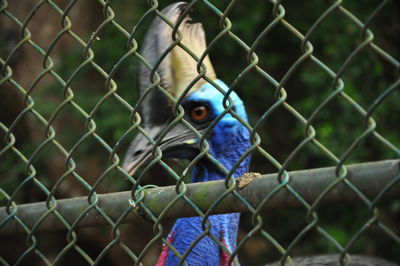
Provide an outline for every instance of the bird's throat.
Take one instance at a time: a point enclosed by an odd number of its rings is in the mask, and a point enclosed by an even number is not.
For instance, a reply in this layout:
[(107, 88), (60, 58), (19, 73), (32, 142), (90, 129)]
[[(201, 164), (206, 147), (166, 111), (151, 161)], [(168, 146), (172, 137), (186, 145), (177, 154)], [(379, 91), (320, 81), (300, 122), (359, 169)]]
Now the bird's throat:
[[(240, 213), (232, 213), (228, 214), (210, 215), (206, 222), (200, 217), (181, 218), (176, 221), (167, 239), (180, 255), (183, 255), (190, 251), (185, 258), (188, 265), (228, 265), (230, 257), (236, 246)], [(210, 153), (216, 159), (229, 171), (235, 166), (249, 146), (248, 141), (239, 143), (229, 143), (230, 149), (211, 150)], [(193, 182), (200, 182), (223, 179), (226, 179), (226, 174), (217, 167), (212, 167), (209, 162), (203, 161), (193, 169)], [(181, 259), (170, 249), (165, 244), (157, 265), (178, 265)], [(246, 158), (241, 161), (233, 172), (233, 177), (239, 177), (248, 171), (250, 158)], [(235, 265), (238, 265), (237, 258), (234, 259)], [(208, 235), (203, 233), (209, 231)], [(221, 245), (226, 248), (221, 248)]]
[[(212, 149), (209, 152), (214, 159), (228, 171), (234, 170), (231, 177), (237, 178), (249, 171), (250, 155), (243, 159), (241, 157), (248, 149), (250, 145), (247, 131), (242, 131), (241, 129), (240, 133), (231, 138), (227, 138), (223, 143), (219, 143), (219, 139), (210, 139)], [(192, 182), (202, 182), (215, 180), (226, 179), (227, 177), (226, 173), (219, 167), (209, 160), (205, 159), (200, 161), (194, 168), (192, 174)]]

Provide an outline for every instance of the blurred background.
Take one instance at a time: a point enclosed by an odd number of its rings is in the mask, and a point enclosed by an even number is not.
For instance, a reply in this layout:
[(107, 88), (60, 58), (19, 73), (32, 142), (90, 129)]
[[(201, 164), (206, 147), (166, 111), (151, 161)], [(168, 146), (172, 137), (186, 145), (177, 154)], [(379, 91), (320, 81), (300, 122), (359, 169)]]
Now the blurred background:
[[(112, 164), (109, 147), (113, 148), (132, 125), (130, 110), (113, 94), (109, 98), (111, 84), (106, 80), (109, 73), (116, 86), (116, 94), (133, 106), (138, 98), (137, 91), (138, 58), (134, 55), (125, 56), (130, 48), (128, 38), (134, 27), (138, 26), (133, 37), (141, 48), (141, 40), (155, 14), (151, 14), (138, 24), (150, 7), (146, 1), (109, 1), (113, 14), (105, 10), (103, 1), (46, 1), (26, 0), (22, 2), (2, 0), (0, 10), (0, 58), (11, 67), (14, 82), (4, 81), (6, 70), (2, 70), (0, 90), (0, 122), (12, 132), (16, 140), (15, 146), (36, 168), (35, 180), (29, 178), (26, 162), (10, 150), (0, 155), (0, 202), (3, 207), (11, 194), (18, 205), (46, 200), (47, 196), (39, 186), (38, 181), (55, 195), (57, 199), (87, 196), (91, 186), (97, 183), (95, 190), (99, 194), (130, 190), (133, 184), (115, 169), (103, 174)], [(399, 78), (399, 69), (368, 46), (359, 51), (343, 70), (344, 91), (361, 107), (367, 110), (375, 100)], [(352, 53), (361, 46), (365, 38), (362, 29), (337, 8), (326, 16), (308, 37), (314, 48), (313, 55), (337, 73)], [(318, 112), (313, 123), (319, 141), (340, 159), (353, 143), (366, 129), (365, 119), (344, 97), (336, 97)], [(378, 125), (376, 129), (391, 145), (386, 145), (373, 136), (366, 138), (351, 154), (346, 164), (398, 158), (400, 143), (400, 92), (396, 89), (372, 114)], [(307, 58), (290, 76), (285, 86), (288, 95), (287, 102), (307, 119), (335, 90), (332, 77)], [(279, 22), (270, 32), (261, 38), (256, 50), (261, 68), (279, 82), (303, 53), (302, 41)], [(282, 164), (305, 137), (304, 125), (285, 108), (279, 107), (263, 122), (257, 131), (262, 140), (261, 146)], [(360, 202), (349, 205), (322, 206), (318, 207), (319, 223), (343, 247), (371, 217), (368, 207)], [(232, 23), (231, 31), (249, 46), (274, 19), (274, 5), (265, 1), (233, 1), (234, 5), (228, 16)], [(110, 227), (77, 229), (77, 245), (94, 260), (101, 255), (100, 265), (131, 265), (133, 260), (118, 244), (104, 251), (113, 238)], [(374, 36), (373, 42), (396, 60), (398, 67), (400, 52), (400, 1), (387, 1), (368, 25)], [(245, 102), (251, 126), (276, 102), (276, 87), (255, 71), (249, 71), (234, 89)], [(247, 52), (236, 40), (224, 35), (211, 50), (210, 55), (219, 78), (230, 85), (249, 64)], [(309, 224), (306, 208), (270, 210), (263, 214), (264, 227), (284, 248)], [(350, 254), (366, 254), (387, 258), (400, 264), (400, 244), (377, 227), (372, 226), (360, 235), (349, 248)], [(334, 1), (288, 1), (282, 3), (285, 10), (285, 19), (304, 36)], [(239, 259), (243, 265), (258, 265), (280, 259), (280, 253), (260, 235), (256, 234), (248, 240), (239, 253)], [(333, 166), (335, 162), (312, 144), (308, 144), (288, 163), (288, 171)], [(138, 255), (153, 236), (152, 222), (139, 225), (120, 225), (121, 240), (134, 254)], [(329, 240), (312, 230), (292, 249), (291, 256), (297, 256), (339, 252)], [(0, 255), (3, 263), (13, 264), (26, 252), (31, 244), (25, 235), (1, 238)], [(65, 232), (37, 234), (37, 248), (51, 261), (70, 243)], [(209, 43), (221, 32), (220, 17), (201, 1), (193, 6), (192, 18), (203, 23)], [(399, 236), (400, 226), (400, 200), (378, 203), (380, 220)], [(346, 1), (341, 5), (364, 24), (383, 1)], [(76, 162), (75, 172), (86, 181), (86, 185), (73, 176), (65, 174), (68, 169), (65, 154), (54, 144), (46, 141), (49, 137), (47, 124), (55, 129), (55, 138)], [(170, 185), (176, 183), (162, 168), (156, 166), (146, 175), (143, 184)], [(277, 172), (276, 167), (260, 154), (254, 153), (250, 171), (265, 173)], [(88, 263), (75, 247), (64, 253), (59, 265), (84, 265)], [(147, 251), (143, 265), (153, 265), (160, 252), (160, 240)], [(251, 214), (242, 214), (239, 240), (252, 229)], [(43, 265), (43, 260), (34, 252), (29, 252), (21, 261), (21, 265)], [(117, 154), (122, 159), (130, 141), (137, 132), (132, 132), (118, 145)], [(231, 1), (211, 1), (221, 11), (225, 10)], [(2, 127), (0, 149), (5, 148), (8, 142), (6, 132)], [(88, 115), (95, 121), (95, 136), (89, 133)], [(163, 1), (159, 3), (159, 11), (174, 1)], [(179, 172), (183, 166), (171, 160), (174, 169)], [(173, 221), (163, 223), (166, 233)], [(69, 17), (71, 25), (63, 19), (63, 13)], [(44, 120), (27, 110), (34, 109)], [(89, 55), (88, 46), (93, 53), (93, 60)], [(73, 94), (65, 89), (67, 82)], [(23, 29), (30, 31), (29, 39)], [(50, 55), (53, 65), (46, 59)]]

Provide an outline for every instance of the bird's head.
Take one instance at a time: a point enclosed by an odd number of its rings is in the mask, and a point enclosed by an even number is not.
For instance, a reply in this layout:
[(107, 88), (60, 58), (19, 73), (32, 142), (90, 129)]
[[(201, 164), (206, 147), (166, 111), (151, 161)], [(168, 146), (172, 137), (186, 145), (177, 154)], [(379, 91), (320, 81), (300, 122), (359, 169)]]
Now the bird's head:
[[(124, 168), (129, 174), (133, 174), (138, 168), (152, 158), (154, 147), (148, 137), (154, 140), (161, 138), (159, 145), (164, 158), (193, 159), (199, 152), (200, 139), (204, 135), (210, 147), (210, 152), (213, 157), (226, 159), (231, 154), (236, 160), (240, 157), (241, 149), (236, 146), (242, 142), (248, 143), (249, 136), (248, 131), (242, 123), (235, 117), (236, 115), (245, 121), (247, 120), (246, 112), (242, 102), (236, 93), (229, 90), (226, 84), (217, 79), (208, 56), (203, 57), (202, 65), (207, 69), (206, 77), (213, 82), (209, 83), (203, 78), (198, 79), (199, 74), (196, 60), (179, 46), (175, 46), (161, 62), (156, 71), (160, 78), (160, 84), (163, 88), (153, 86), (155, 78), (151, 76), (151, 69), (142, 64), (140, 68), (140, 95), (146, 95), (142, 103), (140, 114), (143, 120), (143, 127), (148, 135), (138, 134), (130, 145), (124, 163)], [(162, 12), (174, 26), (178, 21), (182, 21), (178, 28), (178, 33), (182, 38), (180, 43), (193, 52), (200, 59), (206, 48), (205, 34), (201, 24), (192, 22), (187, 14), (182, 19), (182, 14), (186, 9), (187, 3), (176, 3), (166, 8)], [(160, 56), (168, 49), (173, 46), (173, 28), (160, 18), (156, 18), (152, 23), (144, 41), (142, 52), (143, 57), (154, 67)], [(170, 128), (170, 123), (176, 118), (174, 114), (175, 104), (160, 90), (165, 89), (175, 99), (183, 98), (180, 103), (183, 108), (185, 114), (183, 118), (185, 122), (180, 121)], [(183, 97), (181, 96), (191, 83), (191, 89)], [(231, 106), (230, 111), (226, 111), (226, 106)]]

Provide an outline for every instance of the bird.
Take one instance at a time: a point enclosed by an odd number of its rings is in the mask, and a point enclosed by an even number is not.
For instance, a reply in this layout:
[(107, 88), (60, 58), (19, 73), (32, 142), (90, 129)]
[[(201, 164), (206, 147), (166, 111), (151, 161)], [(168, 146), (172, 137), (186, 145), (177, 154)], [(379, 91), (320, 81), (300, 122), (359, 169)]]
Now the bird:
[[(148, 136), (137, 134), (129, 146), (122, 166), (131, 176), (142, 166), (151, 161), (154, 147), (149, 138), (154, 140), (161, 138), (159, 145), (163, 158), (193, 159), (200, 154), (202, 139), (199, 135), (204, 137), (209, 147), (208, 153), (236, 178), (249, 171), (250, 157), (247, 152), (251, 145), (249, 129), (236, 117), (247, 123), (248, 121), (245, 107), (239, 96), (217, 77), (210, 59), (205, 53), (207, 45), (204, 30), (201, 23), (194, 23), (187, 13), (188, 4), (183, 1), (169, 5), (160, 12), (168, 19), (169, 24), (162, 18), (158, 16), (153, 20), (144, 38), (143, 45), (140, 53), (147, 63), (139, 64), (139, 94), (142, 98), (139, 111), (143, 128)], [(230, 258), (237, 245), (237, 241), (240, 213), (214, 214), (208, 217), (209, 234), (199, 238), (204, 232), (202, 217), (190, 217), (177, 219), (166, 239), (169, 245), (163, 244), (156, 266), (179, 265), (183, 255), (187, 265), (230, 265), (240, 265), (237, 256)], [(205, 156), (198, 160), (192, 171), (192, 182), (201, 182), (224, 179), (228, 176), (224, 171)], [(294, 265), (339, 265), (339, 256), (328, 255), (294, 258)], [(176, 119), (175, 106), (171, 99), (181, 99), (180, 104), (184, 111), (184, 118), (187, 123), (179, 122), (172, 127), (167, 127)], [(357, 265), (395, 265), (385, 261), (358, 256), (354, 258)], [(197, 61), (178, 44), (178, 38), (180, 43), (187, 48), (198, 58), (203, 58), (201, 64), (207, 78), (200, 77)], [(230, 110), (226, 111), (226, 98), (230, 103)], [(172, 27), (180, 22), (176, 32)], [(188, 127), (188, 122), (192, 128)]]
[[(205, 56), (202, 63), (206, 70), (206, 76), (214, 85), (201, 78), (195, 82), (181, 103), (185, 113), (184, 119), (188, 122), (201, 134), (205, 134), (209, 126), (215, 119), (219, 119), (206, 136), (206, 140), (209, 145), (209, 154), (230, 171), (250, 146), (250, 135), (248, 129), (232, 113), (247, 121), (247, 114), (242, 101), (234, 91), (229, 92), (229, 101), (233, 104), (232, 111), (220, 116), (225, 112), (224, 99), (229, 90), (225, 83), (217, 78), (209, 56)], [(209, 215), (208, 220), (211, 226), (210, 233), (213, 237), (207, 236), (203, 237), (192, 249), (185, 260), (189, 265), (227, 265), (231, 253), (235, 251), (240, 213)], [(175, 117), (173, 111), (174, 106), (165, 94), (161, 92), (161, 88), (152, 87), (151, 69), (142, 64), (139, 68), (139, 95), (147, 94), (143, 101), (140, 111), (144, 130), (155, 140), (162, 131)], [(198, 62), (181, 47), (175, 46), (160, 63), (156, 71), (160, 78), (160, 84), (173, 98), (178, 99), (189, 85), (194, 81), (199, 74), (196, 67)], [(199, 153), (200, 138), (182, 123), (178, 123), (165, 135), (160, 143), (160, 147), (163, 153), (163, 158), (194, 159)], [(153, 67), (159, 58), (172, 44), (173, 28), (162, 19), (158, 17), (153, 20), (144, 39), (141, 54)], [(183, 256), (189, 247), (203, 232), (201, 217), (178, 218), (166, 240)], [(180, 42), (188, 48), (200, 59), (206, 49), (206, 42), (204, 30), (201, 23), (194, 23), (188, 14), (183, 19), (178, 29), (182, 37)], [(131, 175), (151, 157), (152, 146), (143, 134), (138, 134), (129, 146), (123, 167)], [(222, 179), (226, 179), (226, 173), (204, 157), (194, 167), (192, 173), (192, 182), (201, 182)], [(163, 15), (175, 25), (187, 7), (187, 3), (179, 2), (171, 5), (162, 10)], [(164, 245), (157, 265), (177, 265), (180, 259), (168, 246)], [(237, 168), (233, 172), (233, 177), (239, 177), (249, 170), (250, 155), (240, 162)], [(215, 238), (226, 248), (222, 249), (212, 238)], [(238, 264), (236, 257), (233, 263)]]

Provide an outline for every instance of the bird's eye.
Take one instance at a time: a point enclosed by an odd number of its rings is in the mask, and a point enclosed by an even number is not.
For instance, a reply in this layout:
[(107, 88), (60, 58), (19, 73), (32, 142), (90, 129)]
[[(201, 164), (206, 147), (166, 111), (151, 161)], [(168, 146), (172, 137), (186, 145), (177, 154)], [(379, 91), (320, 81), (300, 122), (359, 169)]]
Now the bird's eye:
[(197, 105), (190, 109), (189, 114), (191, 119), (195, 122), (199, 123), (204, 122), (209, 118), (210, 114), (210, 110), (208, 106), (204, 105)]

